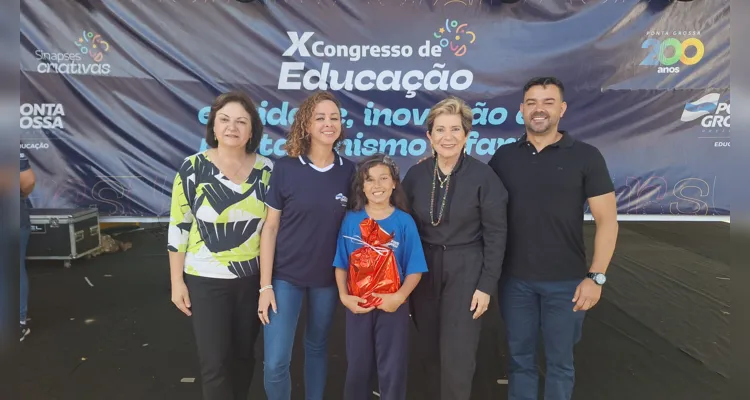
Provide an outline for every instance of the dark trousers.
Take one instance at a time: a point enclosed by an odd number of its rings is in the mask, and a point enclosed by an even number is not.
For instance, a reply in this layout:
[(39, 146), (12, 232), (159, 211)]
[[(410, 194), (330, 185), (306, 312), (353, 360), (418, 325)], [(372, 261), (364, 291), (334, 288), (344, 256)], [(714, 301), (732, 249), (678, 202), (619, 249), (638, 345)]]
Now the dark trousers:
[(575, 380), (574, 357), (574, 345), (580, 341), (585, 313), (582, 311), (574, 312), (572, 299), (581, 280), (556, 282), (541, 282), (512, 279), (504, 279), (500, 286), (500, 303), (502, 316), (506, 326), (510, 357), (509, 374), (509, 400), (538, 400), (538, 374), (536, 361), (538, 334), (541, 328), (546, 363), (545, 400), (571, 400)]
[(201, 379), (203, 391), (203, 400), (247, 400), (255, 366), (254, 347), (261, 326), (257, 314), (260, 284), (259, 275), (236, 279), (226, 279), (206, 278), (186, 275), (185, 279), (188, 289), (191, 302), (192, 319), (201, 371)]
[(406, 400), (407, 386), (408, 354), (409, 333), (410, 327), (409, 308), (408, 303), (401, 305), (393, 314), (376, 309), (366, 314), (354, 314), (346, 309), (346, 348), (348, 364), (344, 394), (344, 400), (372, 400), (372, 378), (375, 370), (377, 371), (380, 399), (385, 400)]
[(476, 363), (476, 356), (481, 328), (481, 318), (474, 320), (470, 306), (480, 277), (483, 257), (482, 244), (444, 250), (441, 246), (423, 244), (429, 271), (423, 275), (411, 298), (413, 318), (418, 332), (418, 339), (415, 346), (420, 356), (420, 363), (428, 383), (421, 387), (423, 398), (431, 400), (466, 400), (470, 398)]

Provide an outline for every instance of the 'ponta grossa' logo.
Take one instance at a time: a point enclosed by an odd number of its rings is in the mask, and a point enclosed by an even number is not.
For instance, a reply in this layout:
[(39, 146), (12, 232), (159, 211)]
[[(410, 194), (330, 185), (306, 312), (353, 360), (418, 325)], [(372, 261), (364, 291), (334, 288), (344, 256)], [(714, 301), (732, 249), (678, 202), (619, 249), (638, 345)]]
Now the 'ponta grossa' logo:
[(451, 52), (458, 57), (463, 56), (467, 51), (467, 44), (473, 44), (476, 40), (476, 36), (473, 31), (467, 30), (468, 24), (459, 24), (459, 20), (454, 20), (446, 19), (445, 26), (440, 28), (434, 35), (435, 39), (440, 39), (439, 45), (444, 48), (449, 48)]

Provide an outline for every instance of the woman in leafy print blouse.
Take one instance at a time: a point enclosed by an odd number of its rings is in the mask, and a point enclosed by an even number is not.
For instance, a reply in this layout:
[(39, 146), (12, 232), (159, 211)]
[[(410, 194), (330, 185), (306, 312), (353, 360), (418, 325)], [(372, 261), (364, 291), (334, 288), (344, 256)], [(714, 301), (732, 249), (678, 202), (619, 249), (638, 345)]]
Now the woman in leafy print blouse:
[(273, 165), (271, 161), (256, 152), (263, 133), (263, 127), (254, 103), (243, 93), (231, 92), (220, 95), (212, 105), (207, 123), (206, 138), (209, 150), (185, 158), (174, 180), (168, 239), (168, 245), (172, 287), (172, 300), (179, 310), (192, 318), (201, 368), (203, 395), (204, 400), (246, 399), (253, 375), (255, 342), (259, 333), (260, 323), (256, 316), (260, 284), (259, 266), (260, 234), (266, 215), (265, 199)]

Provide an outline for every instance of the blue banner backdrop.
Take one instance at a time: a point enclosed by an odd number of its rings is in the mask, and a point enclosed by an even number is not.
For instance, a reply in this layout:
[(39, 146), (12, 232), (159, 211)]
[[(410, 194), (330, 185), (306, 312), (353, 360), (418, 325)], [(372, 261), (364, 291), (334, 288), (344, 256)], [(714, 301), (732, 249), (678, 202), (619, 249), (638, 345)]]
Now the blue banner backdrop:
[(674, 2), (668, 0), (584, 1), (395, 0), (363, 1), (305, 0), (242, 3), (232, 0), (191, 0), (73, 1), (41, 0), (21, 3), (21, 149), (27, 150), (39, 179), (31, 201), (35, 207), (98, 207), (105, 217), (131, 217), (136, 220), (168, 215), (172, 179), (183, 158), (205, 148), (204, 134), (209, 105), (217, 94), (233, 89), (245, 90), (258, 105), (265, 125), (261, 154), (282, 157), (284, 138), (300, 102), (315, 89), (332, 90), (343, 103), (347, 138), (342, 153), (353, 160), (379, 150), (393, 155), (404, 171), (429, 152), (424, 123), (428, 108), (449, 94), (460, 96), (474, 108), (474, 125), (467, 152), (487, 162), (497, 147), (511, 143), (524, 132), (519, 111), (523, 84), (534, 75), (555, 75), (565, 83), (569, 109), (560, 126), (577, 138), (598, 146), (606, 158), (617, 190), (619, 214), (639, 216), (729, 216), (729, 0)]

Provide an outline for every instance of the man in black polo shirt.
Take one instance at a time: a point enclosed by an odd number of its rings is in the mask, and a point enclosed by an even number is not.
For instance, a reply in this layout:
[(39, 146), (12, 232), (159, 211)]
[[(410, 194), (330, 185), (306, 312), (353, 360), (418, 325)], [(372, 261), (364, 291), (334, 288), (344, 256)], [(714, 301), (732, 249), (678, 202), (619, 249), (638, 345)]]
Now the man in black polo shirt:
[[(550, 77), (533, 79), (524, 86), (524, 98), (521, 108), (527, 132), (517, 142), (499, 147), (489, 163), (508, 189), (508, 236), (502, 276), (499, 286), (501, 312), (505, 322), (510, 353), (509, 378), (509, 400), (536, 400), (538, 393), (538, 376), (535, 356), (541, 328), (546, 360), (545, 400), (571, 400), (575, 380), (573, 348), (580, 338), (585, 311), (591, 309), (600, 299), (606, 271), (614, 251), (618, 232), (616, 201), (612, 182), (604, 159), (597, 148), (573, 138), (567, 132), (558, 130), (559, 119), (565, 114), (564, 89), (560, 80)], [(587, 267), (583, 238), (584, 206), (586, 201), (597, 224), (592, 265)]]

